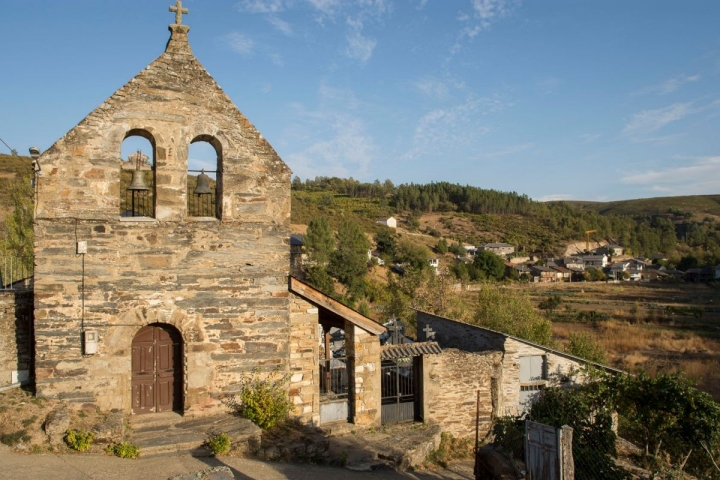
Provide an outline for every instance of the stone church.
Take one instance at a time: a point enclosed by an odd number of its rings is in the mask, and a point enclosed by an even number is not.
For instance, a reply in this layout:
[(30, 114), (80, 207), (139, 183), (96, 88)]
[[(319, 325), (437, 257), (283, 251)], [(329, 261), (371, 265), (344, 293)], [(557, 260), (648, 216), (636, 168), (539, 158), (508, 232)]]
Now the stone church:
[[(545, 372), (564, 379), (578, 359), (493, 332), (470, 330), (447, 319), (419, 313), (424, 342), (407, 340), (396, 321), (386, 328), (290, 275), (290, 169), (194, 57), (181, 16), (187, 12), (177, 0), (166, 51), (37, 158), (34, 263), (34, 277), (23, 292), (0, 284), (0, 390), (34, 382), (37, 396), (136, 415), (170, 411), (191, 417), (225, 412), (224, 398), (237, 392), (245, 375), (278, 370), (289, 378), (287, 390), (293, 404), (292, 415), (304, 423), (369, 425), (416, 420), (440, 423), (446, 431), (462, 436), (471, 435), (479, 415), (483, 431), (489, 430), (492, 416), (520, 408), (524, 364), (540, 366), (529, 384), (538, 390), (551, 380)], [(189, 146), (199, 141), (211, 145), (216, 155), (215, 166), (199, 173), (189, 168)], [(131, 136), (147, 139), (152, 151), (133, 155), (130, 162), (120, 159), (122, 143)]]
[[(270, 371), (276, 368), (292, 376), (289, 389), (297, 417), (309, 422), (319, 422), (318, 376), (319, 324), (339, 326), (345, 330), (347, 354), (354, 359), (351, 411), (347, 415), (357, 423), (378, 423), (380, 378), (363, 379), (362, 365), (380, 363), (379, 335), (385, 328), (299, 282), (289, 285), (290, 170), (266, 140), (232, 102), (194, 56), (188, 41), (189, 26), (182, 24), (183, 6), (177, 1), (175, 23), (170, 26), (170, 38), (163, 53), (39, 157), (42, 174), (37, 178), (34, 291), (35, 379), (37, 395), (139, 414), (172, 410), (193, 416), (220, 411), (223, 397), (237, 389), (241, 376), (255, 370)], [(211, 144), (217, 155), (215, 179), (189, 184), (188, 146), (199, 141)], [(124, 139), (135, 136), (146, 138), (153, 150), (132, 172), (119, 157)], [(210, 208), (196, 209), (195, 197), (202, 197)]]

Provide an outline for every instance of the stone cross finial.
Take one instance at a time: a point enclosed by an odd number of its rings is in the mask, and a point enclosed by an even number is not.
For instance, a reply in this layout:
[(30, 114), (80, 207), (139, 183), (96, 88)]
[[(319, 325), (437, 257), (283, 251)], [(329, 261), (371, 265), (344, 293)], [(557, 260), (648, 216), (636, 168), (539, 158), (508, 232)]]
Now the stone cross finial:
[(434, 340), (436, 332), (434, 332), (430, 326), (431, 325), (426, 325), (423, 329), (424, 334), (425, 332), (425, 340), (427, 341)]
[(169, 6), (169, 11), (175, 13), (175, 23), (179, 25), (182, 24), (182, 15), (190, 13), (188, 9), (182, 7), (182, 0), (176, 0), (176, 6)]

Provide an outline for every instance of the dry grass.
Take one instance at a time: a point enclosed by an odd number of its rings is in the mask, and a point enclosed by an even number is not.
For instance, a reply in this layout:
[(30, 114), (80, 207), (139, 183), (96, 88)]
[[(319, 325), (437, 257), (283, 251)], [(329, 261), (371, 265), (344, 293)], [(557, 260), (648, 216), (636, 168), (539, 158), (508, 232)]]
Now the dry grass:
[(623, 321), (610, 320), (599, 322), (594, 326), (589, 324), (565, 324), (555, 323), (553, 327), (555, 336), (562, 344), (568, 337), (569, 333), (583, 331), (591, 334), (605, 350), (612, 365), (628, 371), (644, 370), (651, 374), (682, 371), (689, 377), (698, 381), (698, 386), (720, 400), (720, 371), (717, 367), (720, 362), (720, 341), (700, 336), (691, 332), (679, 331), (652, 324), (632, 324)]

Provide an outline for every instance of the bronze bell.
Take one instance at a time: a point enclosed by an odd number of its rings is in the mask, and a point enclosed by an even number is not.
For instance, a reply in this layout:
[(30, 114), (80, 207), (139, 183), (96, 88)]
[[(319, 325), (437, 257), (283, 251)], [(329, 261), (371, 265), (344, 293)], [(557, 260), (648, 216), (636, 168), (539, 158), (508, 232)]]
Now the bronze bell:
[(194, 194), (200, 195), (203, 194), (211, 194), (212, 192), (210, 186), (210, 177), (205, 174), (203, 169), (200, 174), (199, 176), (198, 174), (196, 187), (194, 190)]
[(144, 172), (140, 170), (132, 170), (132, 180), (128, 190), (135, 191), (146, 191), (150, 189), (145, 182)]

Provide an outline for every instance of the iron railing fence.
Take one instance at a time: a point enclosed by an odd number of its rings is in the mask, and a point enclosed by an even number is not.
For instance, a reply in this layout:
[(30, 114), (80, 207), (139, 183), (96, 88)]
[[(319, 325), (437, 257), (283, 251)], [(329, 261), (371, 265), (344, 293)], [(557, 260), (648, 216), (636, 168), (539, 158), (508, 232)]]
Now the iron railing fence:
[(34, 272), (33, 257), (18, 256), (10, 255), (0, 255), (0, 290), (20, 290), (30, 288)]
[(320, 401), (329, 401), (348, 398), (348, 362), (351, 360), (347, 357), (340, 357), (320, 361)]

